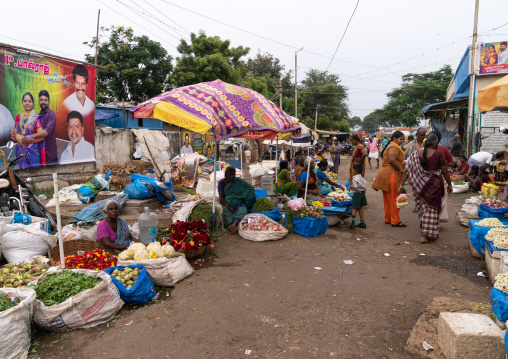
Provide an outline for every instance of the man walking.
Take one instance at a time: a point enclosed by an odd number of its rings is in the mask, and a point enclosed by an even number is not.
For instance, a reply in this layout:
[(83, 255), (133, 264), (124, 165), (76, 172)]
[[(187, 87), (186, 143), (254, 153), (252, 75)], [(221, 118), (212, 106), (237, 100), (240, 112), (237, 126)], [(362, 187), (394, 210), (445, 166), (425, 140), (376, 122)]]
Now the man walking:
[(450, 151), (452, 155), (453, 161), (457, 163), (460, 155), (462, 154), (463, 146), (462, 142), (460, 140), (460, 136), (461, 135), (457, 134), (451, 140), (451, 147), (450, 145), (451, 150)]
[(406, 160), (410, 157), (412, 153), (419, 150), (423, 148), (423, 141), (425, 138), (427, 131), (426, 129), (421, 127), (417, 130), (416, 135), (416, 140), (409, 143), (409, 144), (405, 152), (404, 160), (405, 158)]
[(379, 166), (379, 155), (378, 144), (376, 140), (371, 137), (369, 137), (368, 148), (369, 149), (368, 162), (371, 170), (372, 169), (371, 160), (371, 158), (372, 158), (376, 159), (377, 163), (376, 169), (377, 168), (378, 170)]
[(54, 111), (49, 108), (50, 102), (50, 97), (47, 90), (41, 90), (39, 93), (39, 103), (41, 110), (39, 114), (43, 117), (43, 131), (24, 138), (22, 144), (27, 145), (38, 139), (44, 139), (45, 143), (46, 161), (46, 165), (58, 165), (58, 156), (55, 130), (57, 118)]

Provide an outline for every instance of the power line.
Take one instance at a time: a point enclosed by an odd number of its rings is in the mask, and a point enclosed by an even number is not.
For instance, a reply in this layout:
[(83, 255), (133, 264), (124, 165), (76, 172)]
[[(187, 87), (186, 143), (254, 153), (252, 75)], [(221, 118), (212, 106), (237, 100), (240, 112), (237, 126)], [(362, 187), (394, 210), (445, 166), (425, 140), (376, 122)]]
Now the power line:
[(155, 36), (163, 41), (168, 44), (175, 48), (177, 48), (177, 46), (176, 46), (159, 36), (142, 26), (131, 20), (131, 19), (124, 15), (120, 13), (114, 9), (107, 5), (103, 2), (101, 0), (97, 0), (98, 2), (107, 7), (114, 12), (119, 15), (123, 17), (129, 21), (143, 29), (149, 33)]
[(352, 19), (353, 18), (359, 4), (359, 1), (361, 0), (357, 0), (357, 2), (352, 14), (348, 22), (341, 38), (333, 55), (327, 68), (326, 69), (327, 72), (331, 64), (334, 59), (335, 55), (336, 55), (341, 43), (345, 36), (348, 29), (350, 23)]
[[(173, 23), (178, 26), (182, 29), (189, 34), (191, 33), (191, 32), (180, 25), (170, 18), (165, 14), (162, 11), (161, 13), (162, 15)], [(155, 10), (158, 11), (158, 9), (157, 9), (146, 0), (142, 0)]]
[(10, 37), (2, 35), (0, 35), (0, 37), (6, 38), (8, 39), (27, 44), (40, 48), (41, 48), (55, 52), (71, 56), (75, 58), (79, 58), (85, 60), (83, 61), (87, 61), (85, 57), (72, 54), (64, 52), (54, 49), (50, 48), (24, 41), (20, 40)]

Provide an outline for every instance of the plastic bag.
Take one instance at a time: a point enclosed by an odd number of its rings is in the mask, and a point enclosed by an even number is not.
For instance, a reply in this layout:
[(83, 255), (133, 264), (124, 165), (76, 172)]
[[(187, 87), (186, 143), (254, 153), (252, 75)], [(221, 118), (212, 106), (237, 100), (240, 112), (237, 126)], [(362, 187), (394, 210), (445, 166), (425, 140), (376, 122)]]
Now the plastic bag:
[(162, 255), (167, 258), (171, 258), (176, 256), (177, 255), (175, 250), (174, 247), (168, 244), (161, 246)]
[(160, 247), (158, 248), (153, 247), (149, 252), (150, 256), (151, 259), (155, 259), (164, 257), (163, 252), (162, 254), (162, 249)]
[(39, 229), (33, 227), (20, 224), (6, 224), (3, 230), (4, 233), (0, 239), (0, 243), (2, 248), (2, 252), (6, 260), (10, 263), (18, 263), (36, 255), (47, 255), (48, 251), (55, 246), (57, 242), (57, 238)]
[(478, 216), (480, 219), (489, 218), (497, 218), (500, 220), (504, 220), (505, 218), (505, 214), (508, 213), (508, 208), (500, 208), (496, 209), (492, 207), (486, 205), (482, 203), (479, 207), (478, 210)]
[[(146, 249), (146, 247), (143, 243), (139, 242), (131, 244), (128, 248), (129, 250), (133, 250), (134, 251), (142, 249)], [(133, 252), (132, 256), (134, 254)]]
[(483, 185), (482, 183), (481, 191), (482, 195), (486, 197), (497, 197), (498, 193), (499, 187), (493, 184), (488, 183), (484, 183)]
[(238, 226), (240, 236), (246, 239), (253, 241), (259, 242), (263, 241), (278, 240), (284, 238), (288, 233), (287, 229), (284, 228), (280, 231), (266, 231), (242, 230), (243, 224), (248, 223), (249, 218), (258, 217), (263, 217), (268, 222), (272, 224), (277, 224), (277, 222), (264, 215), (259, 213), (253, 214), (247, 214), (240, 222)]
[(492, 309), (498, 320), (505, 323), (508, 319), (508, 294), (501, 291), (493, 287), (491, 291), (490, 297)]
[(322, 234), (326, 232), (329, 226), (326, 216), (323, 216), (321, 219), (305, 217), (301, 218), (295, 217), (292, 218), (294, 232), (300, 235), (307, 237), (315, 237)]
[(130, 255), (130, 252), (127, 250), (125, 250), (118, 254), (118, 260), (131, 260), (133, 259), (133, 255)]
[(150, 251), (157, 249), (160, 249), (161, 247), (161, 246), (160, 242), (156, 241), (158, 242), (152, 242), (146, 246), (146, 248), (149, 252)]
[[(33, 321), (40, 327), (46, 330), (54, 332), (63, 332), (94, 327), (102, 323), (110, 321), (122, 307), (124, 303), (121, 299), (117, 287), (113, 284), (110, 276), (102, 271), (79, 269), (65, 269), (75, 272), (102, 279), (102, 281), (93, 288), (83, 291), (75, 295), (61, 303), (47, 307), (40, 300), (36, 299), (34, 305)], [(62, 269), (55, 267), (51, 267), (46, 273), (37, 280), (35, 284), (41, 283), (48, 275), (62, 272)]]
[(145, 249), (139, 249), (141, 250), (136, 250), (133, 257), (134, 259), (134, 261), (138, 261), (150, 259), (150, 252)]
[(469, 184), (460, 185), (456, 185), (452, 183), (452, 187), (453, 189), (452, 193), (464, 193), (468, 191), (469, 189)]
[(33, 303), (36, 298), (36, 293), (33, 289), (21, 287), (23, 288), (0, 288), (0, 293), (20, 299), (20, 303), (14, 307), (4, 311), (0, 312), (0, 358), (6, 359), (23, 358), (27, 358), (30, 346), (31, 321), (33, 312)]
[(152, 259), (137, 261), (118, 261), (117, 265), (122, 266), (127, 266), (137, 264), (144, 266), (155, 286), (161, 286), (165, 287), (169, 286), (173, 286), (178, 282), (191, 275), (194, 271), (194, 270), (183, 255), (178, 255), (177, 257), (171, 258), (164, 258)]
[(112, 274), (116, 268), (118, 270), (126, 268), (125, 266), (117, 266), (106, 269), (104, 272), (111, 276), (112, 281), (118, 289), (120, 294), (121, 299), (127, 303), (134, 304), (142, 304), (147, 302), (154, 298), (157, 294), (154, 285), (145, 268), (141, 265), (131, 265), (127, 268), (140, 269), (140, 273), (134, 285), (133, 285), (129, 291), (119, 280), (112, 276)]

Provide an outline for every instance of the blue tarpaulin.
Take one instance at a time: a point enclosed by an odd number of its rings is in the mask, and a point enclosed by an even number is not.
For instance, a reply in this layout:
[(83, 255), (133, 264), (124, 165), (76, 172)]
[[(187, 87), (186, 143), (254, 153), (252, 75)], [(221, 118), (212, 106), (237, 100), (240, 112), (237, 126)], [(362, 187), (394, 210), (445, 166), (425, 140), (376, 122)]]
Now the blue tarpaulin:
[(95, 112), (95, 119), (98, 120), (108, 120), (110, 119), (119, 117), (119, 115), (118, 113), (108, 112), (101, 110), (96, 109)]

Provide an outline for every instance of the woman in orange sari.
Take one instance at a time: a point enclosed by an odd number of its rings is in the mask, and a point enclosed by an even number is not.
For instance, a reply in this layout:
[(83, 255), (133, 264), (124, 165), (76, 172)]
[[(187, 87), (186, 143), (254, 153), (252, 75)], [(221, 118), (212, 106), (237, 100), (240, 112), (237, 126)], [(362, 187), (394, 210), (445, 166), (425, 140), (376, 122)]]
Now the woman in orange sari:
[(363, 167), (362, 176), (364, 178), (365, 172), (366, 158), (368, 154), (363, 145), (361, 144), (359, 136), (354, 133), (351, 137), (352, 146), (355, 146), (352, 155), (349, 172), (350, 176), (350, 183), (352, 183), (353, 176), (356, 174), (352, 167), (357, 163), (361, 163)]
[(372, 185), (372, 189), (383, 191), (383, 196), (385, 216), (384, 220), (386, 224), (390, 224), (394, 227), (406, 227), (406, 225), (400, 221), (399, 210), (396, 204), (396, 199), (398, 195), (401, 179), (403, 172), (403, 166), (404, 152), (400, 146), (403, 142), (405, 138), (404, 134), (400, 131), (395, 131), (387, 145), (381, 153), (382, 161), (382, 167), (378, 172)]

